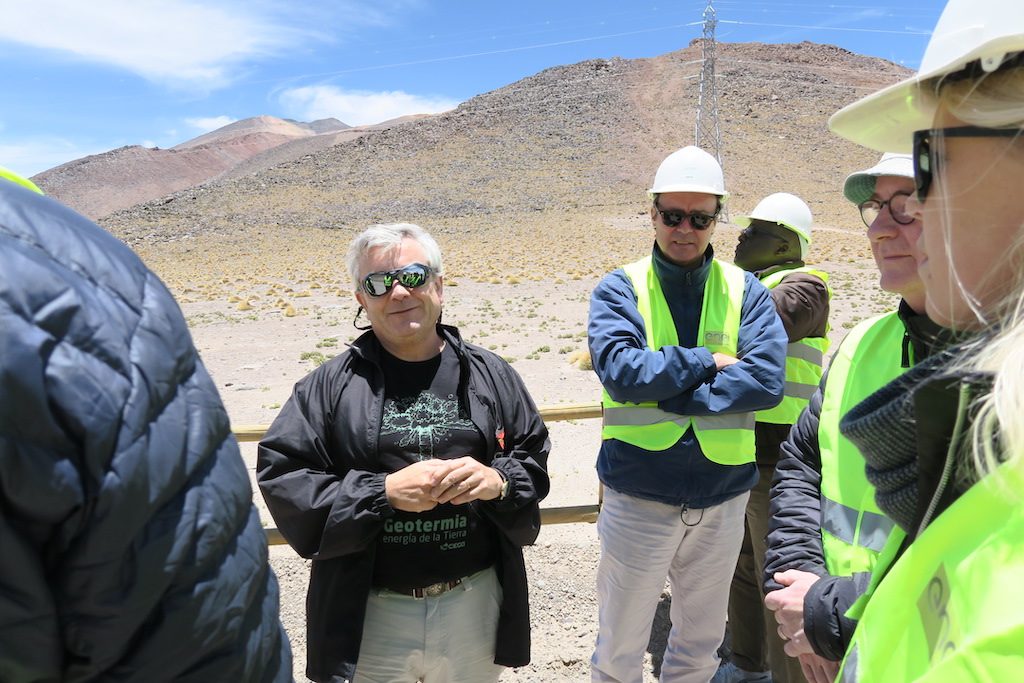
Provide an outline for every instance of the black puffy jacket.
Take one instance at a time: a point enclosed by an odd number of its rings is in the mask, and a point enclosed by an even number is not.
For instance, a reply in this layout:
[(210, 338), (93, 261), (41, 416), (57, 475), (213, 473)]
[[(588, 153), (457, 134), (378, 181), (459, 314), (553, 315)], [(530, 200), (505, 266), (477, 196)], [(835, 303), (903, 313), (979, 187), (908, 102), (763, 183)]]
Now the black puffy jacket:
[[(848, 609), (867, 589), (870, 578), (869, 571), (847, 576), (832, 576), (827, 571), (821, 537), (821, 460), (818, 438), (818, 430), (824, 390), (828, 380), (827, 372), (781, 448), (771, 490), (769, 526), (763, 580), (766, 593), (782, 587), (773, 580), (773, 574), (792, 569), (806, 571), (822, 577), (811, 586), (804, 598), (804, 629), (809, 643), (816, 653), (827, 659), (837, 661), (843, 658), (857, 622), (845, 616)], [(905, 302), (901, 302), (898, 313), (906, 331), (902, 349), (893, 349), (893, 353), (901, 353), (904, 367), (909, 367), (910, 358), (923, 359), (950, 343), (951, 337), (925, 316), (914, 312)]]
[(19, 683), (61, 681), (151, 681), (238, 682), (291, 681), (291, 653), (278, 617), (278, 585), (268, 565), (264, 533), (252, 502), (249, 479), (215, 387), (200, 361), (179, 308), (165, 287), (124, 244), (66, 207), (0, 179), (0, 682)]

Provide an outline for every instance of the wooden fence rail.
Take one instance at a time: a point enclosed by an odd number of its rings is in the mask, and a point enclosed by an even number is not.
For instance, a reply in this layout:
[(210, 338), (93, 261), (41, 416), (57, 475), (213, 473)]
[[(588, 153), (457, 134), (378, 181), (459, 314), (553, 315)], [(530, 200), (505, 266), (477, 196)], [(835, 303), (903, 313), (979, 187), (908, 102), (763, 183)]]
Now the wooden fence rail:
[[(555, 524), (585, 522), (590, 523), (596, 522), (601, 503), (601, 493), (599, 489), (597, 503), (589, 505), (548, 508), (541, 508), (541, 524)], [(539, 411), (542, 418), (548, 422), (595, 418), (601, 417), (601, 405), (596, 403), (550, 406), (540, 406)], [(235, 428), (234, 433), (239, 442), (256, 442), (264, 435), (268, 427), (267, 425), (243, 425)], [(277, 528), (266, 528), (268, 545), (279, 545), (287, 543)]]

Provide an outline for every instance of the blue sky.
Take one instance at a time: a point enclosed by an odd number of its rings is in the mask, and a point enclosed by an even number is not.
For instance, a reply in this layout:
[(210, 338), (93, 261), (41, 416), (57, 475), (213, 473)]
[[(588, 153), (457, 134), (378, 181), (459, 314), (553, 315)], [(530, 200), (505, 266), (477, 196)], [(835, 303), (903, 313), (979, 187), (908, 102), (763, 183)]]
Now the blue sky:
[[(32, 0), (0, 0), (0, 164), (29, 175), (76, 158), (130, 144), (169, 147), (236, 120), (263, 114), (306, 121), (333, 116), (351, 125), (373, 123), (409, 113), (433, 113), (550, 67), (595, 58), (654, 56), (681, 48), (700, 35), (705, 0), (646, 1), (576, 0), (517, 0), (510, 2), (455, 0)], [(916, 68), (944, 0), (844, 0), (833, 3), (810, 0), (716, 0), (719, 41), (813, 42), (830, 43)]]

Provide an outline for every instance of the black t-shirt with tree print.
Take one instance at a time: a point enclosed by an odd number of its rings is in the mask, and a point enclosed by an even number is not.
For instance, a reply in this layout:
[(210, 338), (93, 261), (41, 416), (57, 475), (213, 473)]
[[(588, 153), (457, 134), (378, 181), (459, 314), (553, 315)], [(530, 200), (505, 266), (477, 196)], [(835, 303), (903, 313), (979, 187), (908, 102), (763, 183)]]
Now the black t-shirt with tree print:
[[(421, 362), (404, 361), (384, 352), (381, 363), (385, 378), (385, 400), (378, 444), (379, 457), (383, 471), (395, 472), (410, 464), (431, 458), (452, 459), (468, 455), (483, 461), (485, 441), (458, 400), (460, 369), (458, 358), (449, 345), (437, 357)], [(423, 513), (398, 512), (386, 521), (378, 540), (374, 572), (374, 586), (400, 589), (411, 589), (466, 576), (492, 565), (496, 557), (495, 528), (477, 512), (478, 501), (461, 505), (443, 504)]]

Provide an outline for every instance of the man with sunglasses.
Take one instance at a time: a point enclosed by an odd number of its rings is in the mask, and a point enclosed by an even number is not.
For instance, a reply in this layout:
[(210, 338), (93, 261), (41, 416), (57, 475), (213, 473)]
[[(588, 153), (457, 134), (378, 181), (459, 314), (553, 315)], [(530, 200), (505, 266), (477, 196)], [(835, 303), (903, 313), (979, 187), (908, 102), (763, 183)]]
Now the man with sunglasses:
[(780, 446), (817, 387), (822, 375), (824, 354), (830, 345), (827, 340), (830, 293), (827, 273), (804, 264), (811, 239), (812, 214), (808, 205), (795, 195), (781, 192), (772, 194), (761, 200), (749, 215), (736, 217), (735, 223), (743, 228), (735, 252), (734, 263), (757, 277), (769, 290), (788, 337), (785, 393), (782, 403), (766, 411), (758, 411), (755, 424), (756, 460), (760, 476), (750, 495), (746, 510), (744, 543), (733, 577), (729, 600), (729, 621), (731, 637), (731, 660), (717, 671), (712, 683), (762, 682), (795, 683), (804, 680), (799, 662), (785, 654), (782, 641), (776, 633), (774, 619), (763, 603), (762, 578), (769, 513), (769, 493)]
[(307, 605), (308, 675), (314, 681), (496, 681), (504, 667), (529, 663), (529, 619), (523, 546), (532, 543), (540, 530), (539, 502), (549, 491), (546, 461), (550, 446), (547, 430), (517, 373), (499, 356), (462, 340), (456, 328), (440, 324), (443, 276), (440, 250), (431, 236), (414, 224), (376, 225), (357, 236), (349, 248), (347, 266), (356, 287), (355, 295), (371, 326), (348, 349), (301, 380), (259, 446), (258, 482), (281, 532), (299, 554), (313, 560)]
[(798, 658), (810, 683), (833, 680), (856, 623), (845, 616), (846, 611), (867, 588), (870, 572), (893, 524), (875, 506), (873, 489), (865, 478), (863, 457), (839, 431), (839, 421), (849, 408), (946, 343), (940, 328), (924, 315), (925, 293), (914, 256), (921, 223), (906, 211), (906, 200), (915, 190), (913, 165), (908, 155), (886, 153), (874, 167), (849, 175), (844, 184), (844, 196), (858, 207), (880, 275), (880, 288), (901, 296), (898, 310), (865, 321), (854, 327), (842, 342), (818, 388), (782, 446), (772, 486), (764, 577), (767, 607), (775, 612), (779, 635), (786, 641), (785, 652)]
[(743, 535), (743, 517), (748, 494), (759, 476), (754, 461), (754, 411), (774, 407), (782, 398), (786, 335), (767, 290), (751, 274), (714, 258), (710, 240), (726, 194), (720, 165), (711, 155), (693, 146), (669, 154), (658, 169), (650, 192), (654, 247), (650, 256), (616, 270), (599, 282), (592, 295), (588, 327), (590, 350), (595, 370), (604, 387), (602, 443), (596, 466), (605, 490), (598, 528), (602, 551), (598, 570), (599, 632), (591, 663), (592, 681), (639, 681), (653, 620), (667, 576), (672, 588), (671, 630), (661, 669), (662, 680), (707, 683), (717, 668), (716, 651), (724, 631), (729, 585), (721, 579), (733, 572)]

